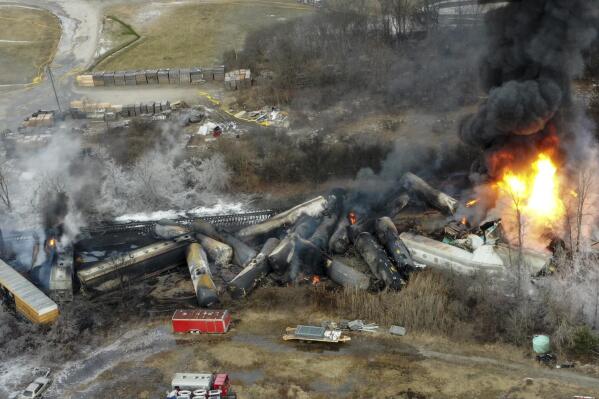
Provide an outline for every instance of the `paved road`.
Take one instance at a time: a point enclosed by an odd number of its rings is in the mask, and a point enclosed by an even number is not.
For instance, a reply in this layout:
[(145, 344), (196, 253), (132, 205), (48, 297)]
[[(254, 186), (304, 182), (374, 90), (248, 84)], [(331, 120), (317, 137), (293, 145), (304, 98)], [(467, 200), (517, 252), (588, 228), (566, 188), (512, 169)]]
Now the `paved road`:
[[(63, 30), (56, 54), (51, 66), (54, 73), (61, 101), (66, 105), (73, 95), (73, 77), (77, 70), (82, 70), (91, 63), (95, 51), (101, 25), (102, 3), (98, 1), (52, 0), (48, 1), (40, 0), (4, 1), (0, 0), (0, 5), (10, 4), (25, 7), (43, 8), (52, 12), (60, 19)], [(7, 128), (14, 129), (25, 116), (38, 109), (56, 109), (56, 104), (49, 81), (46, 79), (39, 84), (24, 88), (8, 91), (4, 87), (0, 93), (0, 130)]]

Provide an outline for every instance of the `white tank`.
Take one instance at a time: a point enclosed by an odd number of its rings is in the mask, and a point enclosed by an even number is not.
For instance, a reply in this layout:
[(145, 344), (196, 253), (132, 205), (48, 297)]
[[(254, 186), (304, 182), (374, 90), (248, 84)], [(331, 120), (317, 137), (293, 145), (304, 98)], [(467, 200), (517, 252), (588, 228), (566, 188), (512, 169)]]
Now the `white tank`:
[(192, 392), (191, 391), (183, 390), (181, 391), (179, 391), (178, 394), (177, 399), (191, 399)]
[(210, 389), (208, 398), (211, 399), (221, 399), (221, 395), (222, 391), (220, 390), (211, 390)]

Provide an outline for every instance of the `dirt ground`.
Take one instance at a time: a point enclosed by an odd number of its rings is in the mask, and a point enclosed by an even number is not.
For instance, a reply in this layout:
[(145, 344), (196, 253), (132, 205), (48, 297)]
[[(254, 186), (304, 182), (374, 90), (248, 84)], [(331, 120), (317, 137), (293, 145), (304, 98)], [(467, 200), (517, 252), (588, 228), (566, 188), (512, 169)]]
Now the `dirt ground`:
[[(377, 333), (352, 333), (350, 342), (337, 346), (314, 343), (285, 342), (280, 338), (286, 327), (301, 324), (317, 325), (326, 320), (341, 320), (344, 315), (323, 313), (310, 302), (310, 290), (278, 288), (261, 288), (245, 302), (224, 304), (233, 312), (234, 319), (231, 331), (225, 335), (174, 335), (170, 329), (171, 310), (164, 310), (145, 322), (124, 325), (108, 334), (105, 345), (90, 349), (81, 358), (60, 366), (55, 375), (55, 384), (48, 394), (48, 398), (105, 398), (108, 391), (112, 397), (135, 398), (161, 398), (167, 392), (173, 374), (177, 372), (228, 372), (239, 398), (280, 398), (309, 399), (342, 398), (459, 398), (560, 399), (580, 395), (599, 396), (599, 380), (576, 369), (572, 371), (551, 369), (540, 366), (521, 349), (504, 345), (482, 345), (452, 342), (444, 338), (419, 334), (410, 331), (403, 338), (387, 334), (388, 326), (382, 326)], [(176, 285), (180, 292), (191, 291), (191, 284)], [(158, 291), (153, 294), (162, 297), (173, 293)]]
[(55, 15), (45, 10), (8, 4), (1, 4), (0, 9), (0, 72), (0, 85), (22, 84), (31, 82), (37, 78), (42, 70), (53, 58), (61, 33), (60, 21)]
[(197, 65), (202, 66), (211, 65), (221, 62), (224, 50), (240, 48), (247, 33), (251, 31), (275, 22), (294, 18), (309, 12), (313, 8), (299, 5), (293, 0), (271, 1), (253, 1), (215, 0), (194, 2), (153, 2), (146, 5), (138, 4), (129, 5), (125, 3), (107, 8), (104, 14), (115, 16), (128, 24), (143, 37), (132, 46), (116, 54), (103, 62), (95, 69), (112, 70), (189, 66)]

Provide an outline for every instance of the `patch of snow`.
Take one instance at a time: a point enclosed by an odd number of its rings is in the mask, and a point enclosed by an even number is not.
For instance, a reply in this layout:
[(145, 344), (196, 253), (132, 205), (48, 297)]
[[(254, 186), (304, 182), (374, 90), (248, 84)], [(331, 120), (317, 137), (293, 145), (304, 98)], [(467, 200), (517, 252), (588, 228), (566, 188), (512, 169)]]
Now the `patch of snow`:
[(155, 221), (163, 219), (167, 219), (171, 220), (188, 217), (196, 217), (235, 213), (240, 213), (249, 212), (250, 210), (246, 204), (238, 202), (227, 202), (220, 200), (210, 206), (201, 206), (188, 210), (165, 210), (152, 212), (128, 214), (120, 216), (115, 219), (116, 222), (136, 222)]
[(23, 357), (14, 358), (7, 362), (0, 364), (0, 398), (4, 393), (6, 398), (16, 398), (23, 388), (33, 380), (33, 368), (37, 365), (35, 361), (27, 356), (21, 356)]

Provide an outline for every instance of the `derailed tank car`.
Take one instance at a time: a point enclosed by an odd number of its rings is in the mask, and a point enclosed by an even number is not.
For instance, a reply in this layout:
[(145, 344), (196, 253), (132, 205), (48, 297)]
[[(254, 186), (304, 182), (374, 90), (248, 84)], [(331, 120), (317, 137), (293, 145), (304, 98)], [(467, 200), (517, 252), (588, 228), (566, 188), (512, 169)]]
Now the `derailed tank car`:
[(168, 241), (161, 241), (110, 257), (104, 260), (81, 266), (77, 272), (77, 276), (83, 288), (100, 291), (108, 291), (118, 288), (123, 282), (137, 280), (151, 274), (185, 264), (185, 255), (186, 249), (192, 237), (187, 235)]
[(51, 267), (48, 290), (48, 294), (55, 302), (69, 302), (73, 300), (73, 250), (71, 246), (58, 253)]

